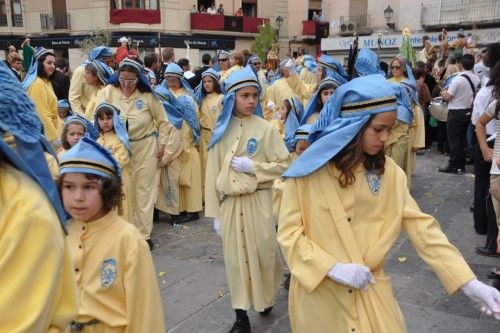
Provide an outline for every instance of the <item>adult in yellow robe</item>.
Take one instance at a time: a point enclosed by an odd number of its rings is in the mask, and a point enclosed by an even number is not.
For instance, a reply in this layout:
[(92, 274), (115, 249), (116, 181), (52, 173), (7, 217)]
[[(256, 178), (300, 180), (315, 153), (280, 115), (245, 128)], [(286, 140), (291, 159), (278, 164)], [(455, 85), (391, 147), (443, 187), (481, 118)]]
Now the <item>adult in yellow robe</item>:
[(103, 89), (110, 79), (113, 74), (113, 70), (108, 66), (102, 62), (97, 60), (94, 60), (85, 66), (84, 69), (86, 74), (85, 79), (85, 84), (97, 88), (92, 92), (88, 94), (89, 100), (84, 111), (85, 111), (85, 116), (89, 121), (93, 122), (94, 120), (95, 110), (97, 106), (97, 93)]
[[(274, 109), (267, 108), (263, 109), (264, 113), (264, 118), (269, 121), (273, 119), (277, 113), (277, 109), (281, 106), (286, 99), (290, 98), (297, 97), (292, 89), (287, 82), (285, 77), (276, 80), (268, 87), (267, 92), (267, 100), (270, 101), (274, 104)], [(269, 106), (269, 103), (265, 104)]]
[(131, 200), (133, 219), (133, 223), (139, 230), (145, 239), (149, 241), (153, 223), (153, 211), (157, 193), (158, 175), (158, 164), (163, 154), (169, 126), (162, 104), (151, 92), (147, 78), (140, 74), (142, 66), (133, 60), (125, 59), (120, 64), (118, 71), (118, 77), (127, 77), (121, 84), (118, 80), (108, 85), (97, 95), (97, 103), (106, 102), (121, 110), (120, 117), (128, 131), (131, 153), (129, 172), (131, 187)]
[[(313, 135), (316, 140), (295, 161), (284, 175), (288, 178), (285, 185), (280, 213), (278, 240), (292, 274), (289, 298), (289, 314), (293, 332), (406, 332), (405, 323), (392, 291), (391, 278), (384, 273), (384, 261), (403, 228), (420, 256), (432, 268), (450, 294), (461, 289), (473, 299), (484, 292), (480, 302), (489, 302), (490, 297), (499, 299), (488, 304), (491, 310), (498, 306), (497, 314), (500, 318), (500, 293), (478, 281), (456, 248), (450, 244), (433, 217), (422, 213), (408, 191), (405, 173), (389, 158), (385, 157), (382, 148), (389, 135), (390, 126), (396, 119), (396, 97), (393, 89), (381, 75), (370, 75), (349, 81), (330, 102), (330, 113), (321, 114), (321, 120), (331, 119), (328, 126)], [(350, 164), (356, 157), (357, 163), (351, 166), (340, 167), (347, 158)], [(362, 149), (365, 155), (357, 158), (357, 149)]]

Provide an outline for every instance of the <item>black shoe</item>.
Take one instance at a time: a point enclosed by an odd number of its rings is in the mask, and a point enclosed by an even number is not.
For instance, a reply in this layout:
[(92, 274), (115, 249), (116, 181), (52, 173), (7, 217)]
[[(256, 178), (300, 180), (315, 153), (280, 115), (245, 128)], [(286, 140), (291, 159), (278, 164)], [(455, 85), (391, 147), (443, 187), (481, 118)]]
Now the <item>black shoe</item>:
[(493, 253), (489, 251), (489, 250), (484, 247), (476, 247), (475, 250), (476, 253), (483, 256), (498, 257), (500, 257), (500, 254)]
[(265, 317), (266, 316), (270, 314), (273, 308), (273, 306), (267, 308), (263, 311), (258, 313), (260, 314), (260, 315)]
[(230, 333), (251, 333), (251, 329), (249, 319), (245, 310), (235, 310), (236, 314), (236, 320), (233, 326), (229, 332)]
[(493, 271), (491, 272), (487, 275), (488, 280), (489, 279), (496, 280), (500, 280), (500, 274)]
[(287, 290), (289, 290), (290, 281), (291, 275), (289, 274), (285, 274), (285, 279), (283, 283), (283, 288)]
[(458, 173), (458, 168), (452, 167), (452, 166), (448, 164), (447, 166), (443, 168), (439, 168), (439, 172), (448, 173)]
[(172, 226), (178, 224), (182, 223), (181, 222), (181, 217), (178, 215), (170, 215), (170, 221), (169, 221)]
[(421, 150), (418, 150), (414, 153), (419, 156), (425, 155), (425, 151)]
[(197, 212), (194, 213), (188, 213), (184, 216), (180, 216), (179, 220), (180, 221), (176, 223), (185, 223), (197, 220), (199, 220), (199, 213)]
[(154, 245), (151, 239), (147, 239), (146, 242), (148, 243), (150, 251), (152, 251), (154, 249)]

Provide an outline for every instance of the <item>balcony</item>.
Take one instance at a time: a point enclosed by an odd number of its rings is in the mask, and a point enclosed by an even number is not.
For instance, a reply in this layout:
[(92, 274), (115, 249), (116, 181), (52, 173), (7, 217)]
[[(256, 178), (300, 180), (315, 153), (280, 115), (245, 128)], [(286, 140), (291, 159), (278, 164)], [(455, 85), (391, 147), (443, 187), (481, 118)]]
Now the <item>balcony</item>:
[(327, 22), (320, 22), (313, 20), (309, 20), (305, 21), (302, 21), (303, 26), (302, 33), (303, 38), (308, 39), (312, 39), (316, 41), (318, 41), (322, 38), (327, 38), (329, 35), (329, 23)]
[(142, 9), (111, 9), (110, 14), (110, 23), (115, 24), (128, 23), (132, 23), (153, 24), (157, 24), (161, 23), (161, 19), (160, 10)]
[(70, 18), (69, 13), (65, 12), (60, 12), (52, 14), (46, 13), (40, 13), (41, 31), (64, 30), (70, 30)]
[(264, 18), (241, 16), (213, 15), (200, 13), (191, 13), (191, 30), (205, 30), (227, 32), (258, 33), (258, 26), (265, 24), (269, 24), (269, 19)]
[(372, 24), (371, 25), (372, 19), (371, 20), (372, 15), (368, 14), (361, 14), (363, 15), (358, 15), (346, 17), (347, 16), (340, 17), (340, 36), (346, 36), (355, 34), (362, 35), (369, 35), (373, 33)]
[(5, 14), (0, 14), (0, 26), (7, 26), (8, 22), (7, 21), (7, 15)]
[(22, 14), (12, 14), (12, 26), (15, 27), (23, 27), (23, 18)]
[(474, 3), (468, 3), (472, 0), (462, 0), (458, 4), (448, 5), (424, 6), (422, 9), (421, 20), (421, 24), (424, 29), (431, 29), (442, 28), (445, 24), (447, 28), (464, 27), (476, 25), (483, 25), (496, 24), (500, 23), (500, 1), (496, 0), (492, 0), (474, 1)]

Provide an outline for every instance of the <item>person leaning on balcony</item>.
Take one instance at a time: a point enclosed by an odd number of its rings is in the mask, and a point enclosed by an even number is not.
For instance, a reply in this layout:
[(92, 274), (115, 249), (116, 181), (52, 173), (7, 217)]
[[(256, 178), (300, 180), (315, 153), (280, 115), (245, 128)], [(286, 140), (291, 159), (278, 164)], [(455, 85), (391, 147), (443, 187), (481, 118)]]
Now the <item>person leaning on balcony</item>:
[(224, 15), (224, 11), (223, 4), (220, 4), (218, 9), (217, 12), (219, 15)]
[(197, 10), (196, 4), (193, 4), (192, 8), (191, 9), (191, 13), (198, 13), (198, 8)]
[(114, 58), (111, 50), (107, 47), (101, 46), (95, 48), (90, 52), (88, 60), (82, 63), (82, 65), (76, 68), (71, 79), (68, 98), (73, 112), (82, 115), (84, 115), (87, 105), (91, 99), (97, 92), (97, 88), (85, 83), (85, 66), (94, 60), (101, 61), (113, 69)]
[(242, 16), (244, 15), (243, 12), (242, 8), (241, 7), (235, 12), (234, 16)]
[(217, 13), (217, 9), (216, 11), (215, 6), (212, 2), (212, 5), (207, 9), (207, 13), (211, 15), (216, 15)]

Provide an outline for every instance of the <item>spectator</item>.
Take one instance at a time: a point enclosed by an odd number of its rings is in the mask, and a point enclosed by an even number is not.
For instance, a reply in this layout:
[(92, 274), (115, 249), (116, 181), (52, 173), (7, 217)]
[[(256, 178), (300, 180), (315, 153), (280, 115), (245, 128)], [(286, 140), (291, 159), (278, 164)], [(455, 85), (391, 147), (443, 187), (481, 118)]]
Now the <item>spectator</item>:
[(167, 47), (162, 50), (162, 55), (163, 63), (158, 69), (156, 73), (157, 83), (158, 85), (161, 84), (164, 79), (164, 74), (165, 70), (170, 63), (175, 62), (175, 56), (174, 49), (170, 47)]
[(212, 5), (207, 9), (207, 13), (211, 15), (213, 15), (217, 14), (217, 9), (216, 11), (215, 6), (212, 2)]
[(196, 4), (193, 4), (192, 8), (191, 9), (191, 13), (198, 13), (198, 8), (197, 10)]
[(179, 60), (177, 64), (181, 67), (184, 73), (184, 77), (188, 82), (192, 89), (196, 88), (196, 78), (195, 74), (191, 71), (190, 67), (189, 60), (185, 58), (183, 58)]
[(241, 7), (235, 12), (234, 16), (243, 16), (243, 11)]
[(195, 83), (195, 86), (198, 86), (201, 81), (202, 77), (202, 73), (209, 69), (210, 67), (211, 58), (210, 54), (206, 53), (205, 52), (202, 56), (202, 67), (197, 69), (195, 72), (196, 79), (194, 83)]
[(64, 58), (60, 58), (55, 62), (56, 70), (54, 73), (54, 78), (52, 82), (53, 88), (58, 100), (68, 99), (70, 84), (70, 79), (68, 75), (69, 69), (69, 63), (68, 59)]
[(220, 4), (218, 9), (217, 12), (219, 15), (224, 15), (224, 11), (223, 4)]
[(152, 87), (156, 86), (157, 82), (157, 78), (156, 77), (155, 72), (160, 66), (159, 60), (157, 54), (153, 52), (152, 52), (145, 54), (144, 60), (144, 64), (150, 84)]
[(206, 13), (207, 12), (204, 6), (205, 5), (200, 5), (199, 10), (200, 13)]
[(9, 60), (7, 63), (11, 70), (19, 81), (22, 81), (23, 72), (22, 61), (21, 57), (16, 53), (18, 52), (13, 52), (9, 53)]
[(441, 93), (444, 100), (448, 102), (449, 114), (448, 112), (447, 129), (448, 140), (450, 147), (450, 158), (447, 166), (439, 169), (440, 172), (451, 173), (457, 173), (459, 168), (465, 172), (465, 155), (464, 150), (467, 144), (467, 129), (470, 122), (470, 117), (472, 110), (472, 105), (477, 88), (479, 84), (479, 79), (472, 71), (474, 64), (474, 57), (471, 55), (464, 55), (461, 61), (461, 65), (463, 69), (463, 73), (454, 78), (447, 90)]

